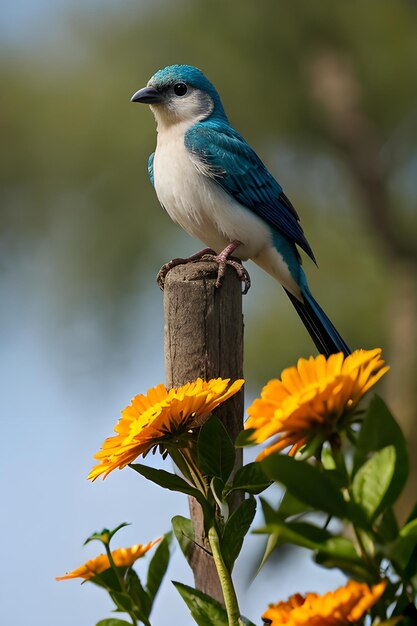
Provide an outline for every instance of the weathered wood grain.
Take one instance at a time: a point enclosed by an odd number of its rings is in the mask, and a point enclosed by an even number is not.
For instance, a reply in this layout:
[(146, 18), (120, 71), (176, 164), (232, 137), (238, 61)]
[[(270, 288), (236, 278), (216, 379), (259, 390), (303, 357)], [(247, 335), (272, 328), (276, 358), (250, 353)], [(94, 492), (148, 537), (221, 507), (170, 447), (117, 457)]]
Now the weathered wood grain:
[[(201, 377), (206, 380), (218, 377), (237, 379), (243, 377), (243, 325), (241, 283), (233, 269), (228, 267), (221, 287), (216, 289), (217, 263), (201, 262), (178, 266), (171, 270), (166, 277), (164, 293), (164, 337), (166, 382), (168, 387), (176, 387)], [(196, 587), (222, 602), (222, 592), (213, 560), (204, 541), (200, 505), (190, 498), (190, 511), (194, 523), (196, 542), (203, 548), (195, 548), (191, 561)], [(226, 427), (233, 441), (242, 428), (243, 420), (243, 390), (214, 411)], [(242, 465), (241, 451), (237, 452), (236, 468)]]

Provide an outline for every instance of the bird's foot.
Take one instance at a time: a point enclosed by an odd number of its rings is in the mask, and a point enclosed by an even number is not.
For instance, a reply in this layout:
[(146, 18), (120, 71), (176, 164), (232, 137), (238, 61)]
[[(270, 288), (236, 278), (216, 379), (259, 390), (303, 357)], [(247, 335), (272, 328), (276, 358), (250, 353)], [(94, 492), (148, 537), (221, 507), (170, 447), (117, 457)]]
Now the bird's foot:
[(186, 258), (176, 258), (163, 265), (159, 271), (157, 277), (157, 282), (162, 291), (163, 290), (166, 276), (171, 269), (179, 265), (201, 260), (208, 261), (212, 261), (218, 264), (218, 270), (216, 284), (216, 288), (220, 287), (226, 270), (226, 266), (228, 265), (234, 268), (241, 282), (244, 283), (243, 296), (247, 293), (251, 285), (251, 280), (249, 274), (238, 258), (230, 256), (237, 247), (241, 245), (240, 241), (235, 240), (229, 244), (217, 255), (213, 249), (206, 248)]
[(241, 282), (244, 283), (243, 296), (247, 293), (251, 285), (251, 280), (249, 274), (242, 264), (241, 260), (235, 257), (231, 257), (232, 253), (240, 246), (242, 245), (242, 242), (238, 240), (234, 240), (226, 246), (214, 260), (219, 264), (218, 273), (216, 284), (216, 288), (220, 286), (226, 270), (226, 266), (229, 265), (234, 268)]
[(195, 262), (199, 260), (208, 255), (210, 256), (214, 256), (216, 255), (215, 251), (210, 248), (204, 248), (204, 249), (186, 258), (176, 258), (163, 265), (160, 269), (157, 275), (157, 282), (161, 290), (165, 289), (164, 288), (165, 280), (166, 276), (171, 269), (179, 265)]
[(243, 294), (247, 293), (251, 285), (250, 277), (247, 271), (244, 267), (239, 259), (235, 257), (231, 257), (231, 254), (241, 245), (241, 241), (235, 240), (230, 243), (217, 255), (208, 253), (203, 256), (202, 259), (216, 262), (218, 265), (218, 271), (216, 283), (216, 288), (220, 287), (226, 270), (226, 266), (228, 265), (234, 268), (240, 280), (244, 285)]
[(244, 295), (247, 293), (251, 285), (250, 275), (241, 262), (241, 260), (235, 257), (223, 256), (221, 252), (219, 255), (215, 255), (207, 254), (203, 256), (201, 260), (208, 261), (212, 261), (218, 264), (218, 270), (216, 284), (215, 283), (216, 288), (220, 287), (226, 270), (227, 265), (233, 267), (244, 286), (242, 293)]

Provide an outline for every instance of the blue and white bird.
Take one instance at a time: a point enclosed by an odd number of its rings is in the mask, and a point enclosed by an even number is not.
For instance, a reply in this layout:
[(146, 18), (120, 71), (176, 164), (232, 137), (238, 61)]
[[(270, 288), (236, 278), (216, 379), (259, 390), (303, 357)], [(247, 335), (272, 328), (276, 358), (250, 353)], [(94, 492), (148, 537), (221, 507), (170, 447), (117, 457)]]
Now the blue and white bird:
[[(149, 104), (157, 124), (157, 146), (148, 163), (148, 171), (159, 201), (171, 218), (192, 236), (200, 240), (209, 247), (189, 258), (195, 260), (210, 251), (219, 265), (219, 281), (224, 272), (226, 263), (239, 267), (230, 255), (234, 254), (241, 260), (252, 260), (281, 283), (320, 352), (326, 355), (337, 352), (349, 354), (350, 350), (310, 292), (297, 247), (301, 248), (314, 262), (314, 255), (301, 227), (298, 214), (278, 183), (270, 173), (255, 152), (229, 122), (216, 89), (200, 70), (192, 66), (172, 65), (156, 72), (145, 87), (133, 94), (132, 101)], [(163, 274), (176, 264), (188, 259), (178, 259), (164, 266)], [(240, 270), (239, 275), (249, 287), (247, 275)]]

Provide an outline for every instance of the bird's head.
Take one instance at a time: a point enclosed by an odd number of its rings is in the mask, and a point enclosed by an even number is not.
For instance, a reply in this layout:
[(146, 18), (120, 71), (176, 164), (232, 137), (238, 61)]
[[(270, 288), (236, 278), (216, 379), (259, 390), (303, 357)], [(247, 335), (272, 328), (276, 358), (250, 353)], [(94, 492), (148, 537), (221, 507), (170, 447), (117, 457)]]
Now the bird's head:
[(166, 127), (180, 123), (190, 126), (209, 117), (215, 117), (227, 120), (220, 98), (215, 88), (202, 72), (193, 66), (183, 65), (172, 65), (160, 70), (153, 75), (146, 87), (141, 89), (134, 94), (130, 101), (149, 104), (159, 127)]

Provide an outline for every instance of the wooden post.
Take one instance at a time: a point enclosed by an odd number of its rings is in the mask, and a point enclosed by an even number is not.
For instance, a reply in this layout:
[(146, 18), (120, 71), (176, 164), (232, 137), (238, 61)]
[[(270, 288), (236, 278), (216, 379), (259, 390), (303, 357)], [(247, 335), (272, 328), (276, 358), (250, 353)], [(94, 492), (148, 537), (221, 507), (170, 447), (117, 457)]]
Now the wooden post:
[[(180, 386), (199, 377), (206, 380), (218, 377), (236, 379), (243, 377), (243, 328), (241, 284), (234, 270), (228, 266), (221, 288), (216, 288), (217, 263), (203, 261), (175, 267), (167, 274), (164, 291), (164, 338), (166, 379), (168, 388)], [(194, 499), (190, 497), (190, 512), (194, 524), (196, 544), (202, 545), (204, 549), (195, 546), (191, 561), (196, 587), (223, 603), (222, 592), (213, 559), (210, 555), (208, 546), (204, 542), (201, 509)], [(243, 390), (215, 410), (234, 441), (243, 424)], [(238, 449), (235, 470), (242, 465), (242, 454)]]

